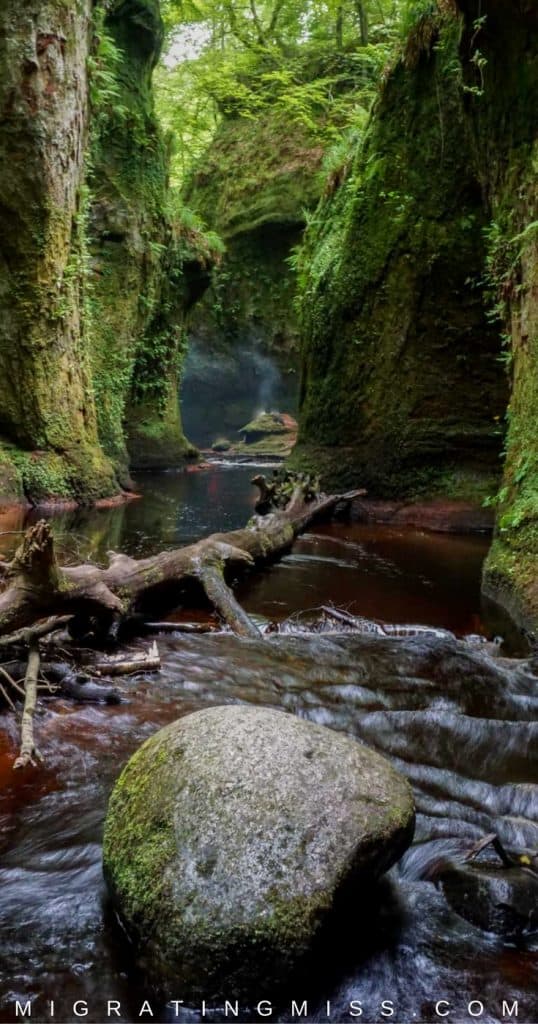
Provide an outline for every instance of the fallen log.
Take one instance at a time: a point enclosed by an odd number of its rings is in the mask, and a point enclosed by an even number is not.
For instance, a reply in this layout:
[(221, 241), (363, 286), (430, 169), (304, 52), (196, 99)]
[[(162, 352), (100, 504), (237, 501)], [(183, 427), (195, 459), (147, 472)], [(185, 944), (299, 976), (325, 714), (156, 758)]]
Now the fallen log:
[(104, 568), (89, 564), (61, 567), (57, 562), (50, 526), (43, 520), (27, 531), (6, 573), (8, 585), (0, 595), (0, 635), (31, 626), (44, 616), (73, 616), (68, 629), (79, 638), (91, 630), (105, 636), (114, 623), (155, 607), (156, 599), (177, 607), (179, 595), (189, 591), (194, 600), (207, 599), (234, 631), (243, 636), (259, 636), (259, 632), (240, 607), (228, 585), (229, 580), (242, 571), (279, 558), (291, 548), (296, 537), (314, 520), (331, 515), (337, 506), (349, 503), (366, 492), (360, 490), (341, 495), (313, 495), (311, 481), (298, 478), (285, 508), (277, 508), (262, 516), (254, 515), (245, 528), (227, 533), (216, 533), (194, 544), (138, 560), (109, 551), (109, 566)]

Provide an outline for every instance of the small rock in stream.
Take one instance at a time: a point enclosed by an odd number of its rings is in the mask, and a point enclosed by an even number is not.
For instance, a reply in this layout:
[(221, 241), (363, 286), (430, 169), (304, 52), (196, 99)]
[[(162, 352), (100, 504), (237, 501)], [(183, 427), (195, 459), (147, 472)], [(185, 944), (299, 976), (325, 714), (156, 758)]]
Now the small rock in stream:
[(414, 826), (414, 805), (410, 785), (382, 756), (346, 736), (278, 710), (230, 705), (195, 712), (158, 731), (134, 754), (117, 782), (109, 803), (104, 842), (104, 871), (118, 914), (137, 947), (141, 965), (162, 993), (187, 998), (258, 997), (284, 986), (304, 962), (327, 922), (334, 920), (335, 904), (352, 899), (360, 916), (363, 887), (386, 871), (411, 843)]
[(538, 930), (538, 877), (521, 868), (508, 868), (479, 864), (468, 864), (454, 867), (442, 876), (441, 885), (447, 902), (456, 913), (480, 929), (501, 935), (508, 939), (519, 940)]

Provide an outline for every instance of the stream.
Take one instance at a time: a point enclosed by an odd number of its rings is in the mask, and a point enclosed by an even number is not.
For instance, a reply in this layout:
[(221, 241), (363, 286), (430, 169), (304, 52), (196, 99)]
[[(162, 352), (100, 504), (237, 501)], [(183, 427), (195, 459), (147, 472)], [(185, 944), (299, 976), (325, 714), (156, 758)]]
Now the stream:
[[(107, 1000), (118, 1000), (123, 1020), (201, 1021), (200, 1007), (162, 1007), (145, 992), (127, 942), (108, 905), (101, 872), (101, 833), (108, 795), (126, 759), (154, 731), (179, 716), (209, 705), (242, 702), (279, 708), (358, 737), (390, 758), (414, 786), (418, 813), (415, 843), (381, 886), (377, 914), (361, 904), (311, 991), (292, 993), (299, 1003), (308, 998), (307, 1021), (467, 1021), (538, 1020), (538, 944), (511, 942), (477, 928), (451, 909), (440, 887), (427, 878), (431, 867), (493, 830), (508, 847), (538, 849), (538, 744), (536, 678), (525, 662), (491, 657), (485, 650), (441, 637), (379, 638), (323, 629), (319, 608), (332, 602), (358, 615), (394, 623), (419, 623), (451, 630), (458, 636), (510, 631), (480, 600), (480, 569), (488, 547), (488, 537), (448, 535), (348, 522), (313, 526), (283, 561), (240, 581), (235, 592), (247, 611), (261, 622), (289, 623), (263, 641), (241, 641), (228, 634), (193, 636), (170, 634), (158, 636), (162, 673), (125, 679), (119, 684), (127, 700), (114, 706), (48, 702), (37, 716), (36, 731), (45, 762), (42, 770), (13, 774), (19, 727), (11, 713), (0, 718), (0, 1022), (15, 1021), (15, 1002), (33, 1000), (31, 1020), (67, 1022), (84, 1019), (76, 1000), (86, 1000), (90, 1024), (107, 1019)], [(110, 548), (138, 556), (243, 525), (253, 511), (252, 466), (213, 466), (206, 470), (148, 476), (139, 480), (143, 498), (118, 508), (55, 514), (54, 529), (64, 558), (101, 560)], [(18, 509), (0, 516), (2, 552), (12, 552), (25, 517)], [(290, 1020), (290, 1011), (283, 1008), (247, 1019)], [(150, 998), (154, 1016), (139, 1014), (144, 998)]]

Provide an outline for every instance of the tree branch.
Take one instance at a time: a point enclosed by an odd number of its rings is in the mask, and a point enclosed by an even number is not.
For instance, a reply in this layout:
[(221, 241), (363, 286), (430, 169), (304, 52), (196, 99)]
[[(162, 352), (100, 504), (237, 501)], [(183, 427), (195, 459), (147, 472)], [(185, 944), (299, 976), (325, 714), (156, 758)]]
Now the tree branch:
[(18, 769), (24, 768), (29, 764), (35, 766), (36, 762), (42, 760), (41, 756), (35, 746), (34, 735), (34, 716), (37, 699), (37, 685), (40, 662), (40, 656), (37, 642), (35, 638), (31, 643), (25, 680), (25, 701), (22, 718), (21, 729), (21, 742), (20, 753), (14, 763), (13, 768)]

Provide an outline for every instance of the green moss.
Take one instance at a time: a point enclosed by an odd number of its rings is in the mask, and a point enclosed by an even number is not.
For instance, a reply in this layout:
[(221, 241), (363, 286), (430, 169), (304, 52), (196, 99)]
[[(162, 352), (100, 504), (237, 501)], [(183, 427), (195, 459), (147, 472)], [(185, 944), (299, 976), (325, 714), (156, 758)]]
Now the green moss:
[(154, 111), (152, 74), (162, 41), (162, 27), (157, 0), (129, 1), (98, 10), (96, 32), (99, 42), (94, 60), (96, 107), (92, 131), (91, 218), (93, 273), (88, 301), (91, 324), (93, 375), (100, 439), (124, 483), (128, 483), (130, 455), (135, 466), (176, 466), (194, 453), (183, 434), (178, 402), (178, 376), (182, 361), (185, 314), (190, 301), (188, 276), (198, 272), (210, 253), (195, 231), (186, 232), (173, 218), (168, 180), (169, 152)]
[(266, 224), (301, 225), (304, 221), (304, 210), (314, 206), (320, 192), (319, 168), (324, 151), (318, 139), (306, 129), (290, 123), (289, 118), (269, 108), (259, 118), (229, 117), (223, 120), (212, 143), (186, 192), (186, 202), (228, 242), (234, 236), (255, 231)]
[[(535, 632), (538, 628), (538, 341), (538, 199), (536, 189), (538, 166), (538, 49), (535, 32), (529, 47), (528, 12), (493, 10), (490, 29), (483, 48), (495, 86), (495, 94), (486, 87), (482, 100), (474, 112), (478, 152), (488, 190), (491, 218), (487, 234), (488, 251), (487, 270), (491, 315), (499, 324), (503, 342), (503, 356), (511, 379), (511, 395), (507, 411), (503, 480), (494, 500), (497, 510), (496, 537), (484, 568), (483, 591), (507, 609), (516, 620)], [(491, 160), (493, 139), (498, 159)], [(506, 44), (499, 44), (504, 34)]]
[(9, 451), (0, 446), (0, 495), (2, 499), (16, 502), (25, 500), (22, 477), (18, 469), (10, 456)]
[(486, 220), (479, 183), (473, 168), (471, 141), (466, 130), (463, 92), (453, 69), (459, 37), (450, 18), (433, 26), (422, 49), (396, 64), (386, 82), (363, 143), (358, 143), (347, 164), (347, 174), (322, 201), (309, 228), (300, 261), (303, 376), (299, 439), (293, 463), (329, 472), (331, 482), (362, 483), (375, 496), (402, 497), (443, 493), (457, 476), (460, 496), (468, 496), (462, 481), (484, 477), (483, 494), (497, 469), (500, 444), (499, 422), (506, 400), (506, 383), (498, 361), (498, 332), (485, 315), (481, 281), (484, 256), (482, 229)]
[[(117, 781), (110, 800), (103, 840), (103, 859), (105, 875), (130, 922), (144, 921), (146, 930), (142, 938), (147, 938), (154, 919), (152, 907), (162, 905), (159, 899), (166, 885), (165, 869), (175, 850), (171, 808), (167, 807), (161, 791), (151, 791), (155, 774), (138, 770), (140, 750), (130, 760)], [(130, 827), (124, 827), (127, 820)]]
[(89, 503), (108, 496), (115, 491), (115, 480), (99, 448), (88, 447), (84, 449), (69, 449), (60, 453), (48, 450), (24, 451), (8, 445), (4, 450), (5, 457), (14, 468), (17, 475), (13, 482), (16, 489), (15, 494), (20, 497), (24, 496), (33, 504), (57, 499), (75, 501), (82, 504)]
[(538, 522), (536, 521), (519, 530), (508, 538), (501, 533), (495, 537), (484, 568), (483, 591), (486, 595), (506, 609), (514, 621), (536, 637), (538, 633)]
[[(47, 497), (110, 495), (119, 489), (113, 470), (99, 446), (89, 368), (88, 338), (84, 330), (82, 300), (85, 277), (84, 215), (85, 205), (84, 167), (81, 157), (86, 128), (82, 117), (72, 118), (72, 83), (77, 80), (84, 89), (86, 68), (84, 42), (88, 37), (90, 4), (78, 4), (75, 11), (51, 0), (40, 7), (39, 17), (48, 23), (52, 48), (62, 38), (62, 61), (53, 60), (44, 52), (29, 76), (26, 52), (35, 52), (36, 12), (21, 12), (19, 4), (9, 1), (0, 12), (0, 58), (4, 72), (0, 84), (0, 106), (11, 113), (3, 118), (0, 133), (0, 230), (3, 250), (0, 331), (0, 429), (5, 463), (13, 468), (2, 476), (3, 486), (19, 494), (22, 487), (31, 501)], [(74, 158), (64, 162), (57, 150), (58, 131), (64, 132), (68, 122), (67, 145)]]

